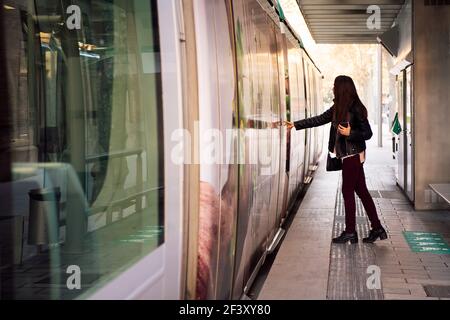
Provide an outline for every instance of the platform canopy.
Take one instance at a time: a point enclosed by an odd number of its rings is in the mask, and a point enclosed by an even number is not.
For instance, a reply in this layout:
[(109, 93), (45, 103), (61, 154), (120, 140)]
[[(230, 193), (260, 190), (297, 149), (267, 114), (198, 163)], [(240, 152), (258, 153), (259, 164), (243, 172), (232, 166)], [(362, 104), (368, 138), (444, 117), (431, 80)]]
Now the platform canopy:
[[(313, 38), (318, 43), (377, 43), (377, 36), (389, 30), (406, 0), (297, 0), (301, 11), (307, 23)], [(380, 12), (380, 20), (379, 29), (370, 29), (368, 26), (368, 20), (376, 11)], [(369, 24), (372, 28), (374, 20), (369, 20)], [(368, 9), (376, 9), (378, 11), (370, 10), (368, 14)]]

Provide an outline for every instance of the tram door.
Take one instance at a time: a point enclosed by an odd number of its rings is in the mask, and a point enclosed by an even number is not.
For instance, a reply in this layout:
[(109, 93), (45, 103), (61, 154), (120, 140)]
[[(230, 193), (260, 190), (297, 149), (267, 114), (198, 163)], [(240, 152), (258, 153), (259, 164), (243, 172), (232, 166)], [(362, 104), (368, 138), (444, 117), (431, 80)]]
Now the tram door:
[[(311, 110), (311, 88), (310, 75), (308, 71), (309, 67), (307, 61), (303, 59), (304, 66), (304, 70), (305, 88), (304, 88), (306, 95), (306, 101), (305, 110), (306, 118), (312, 117)], [(311, 153), (313, 152), (311, 142), (312, 141), (311, 136), (311, 129), (306, 129), (305, 147), (306, 148), (305, 155), (305, 164), (304, 169), (305, 167), (304, 176), (306, 180), (309, 175), (309, 162)]]
[(414, 148), (413, 141), (413, 112), (412, 97), (413, 93), (412, 88), (412, 67), (408, 67), (398, 75), (397, 84), (398, 106), (397, 104), (399, 120), (402, 128), (402, 132), (397, 137), (398, 154), (397, 152), (398, 163), (397, 182), (411, 201), (414, 201), (414, 163), (413, 152)]

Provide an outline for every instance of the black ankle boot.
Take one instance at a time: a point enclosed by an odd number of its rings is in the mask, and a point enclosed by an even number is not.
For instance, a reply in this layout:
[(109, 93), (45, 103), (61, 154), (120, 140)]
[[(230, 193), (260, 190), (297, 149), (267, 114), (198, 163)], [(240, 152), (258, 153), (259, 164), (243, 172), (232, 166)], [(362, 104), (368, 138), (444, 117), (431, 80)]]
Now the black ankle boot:
[(349, 241), (353, 244), (357, 243), (358, 241), (358, 237), (357, 232), (352, 233), (348, 233), (344, 231), (339, 237), (333, 239), (332, 242), (335, 243), (346, 243)]
[(371, 230), (368, 237), (363, 239), (363, 242), (366, 243), (371, 243), (375, 242), (379, 237), (380, 240), (384, 240), (388, 238), (387, 234), (384, 228), (383, 227), (379, 227), (381, 228)]

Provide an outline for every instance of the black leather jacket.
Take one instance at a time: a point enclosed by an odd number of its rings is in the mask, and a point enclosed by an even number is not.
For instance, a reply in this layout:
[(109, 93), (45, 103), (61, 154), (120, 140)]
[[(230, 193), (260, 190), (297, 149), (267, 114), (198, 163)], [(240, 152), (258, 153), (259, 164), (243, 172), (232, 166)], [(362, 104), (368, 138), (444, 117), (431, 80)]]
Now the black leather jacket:
[[(343, 140), (337, 142), (342, 142), (344, 154), (338, 156), (340, 157), (349, 155), (358, 154), (366, 149), (366, 140), (370, 140), (373, 135), (368, 119), (364, 117), (362, 113), (358, 107), (352, 106), (349, 112), (349, 120), (351, 128), (350, 136), (346, 137), (340, 136)], [(333, 122), (334, 106), (319, 116), (318, 116), (298, 121), (294, 123), (296, 129), (299, 130), (321, 126)], [(333, 153), (336, 145), (337, 128), (338, 124), (333, 123), (330, 129), (330, 133), (328, 147), (329, 151)]]

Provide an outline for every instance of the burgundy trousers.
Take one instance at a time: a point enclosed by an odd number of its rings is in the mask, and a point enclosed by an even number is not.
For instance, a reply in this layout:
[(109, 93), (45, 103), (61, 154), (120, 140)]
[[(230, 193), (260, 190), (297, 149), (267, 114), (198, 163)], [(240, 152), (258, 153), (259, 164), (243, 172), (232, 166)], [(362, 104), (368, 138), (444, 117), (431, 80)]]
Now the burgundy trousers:
[(356, 216), (355, 191), (361, 200), (370, 221), (372, 229), (376, 229), (381, 227), (381, 224), (377, 214), (376, 208), (373, 200), (367, 188), (365, 178), (363, 164), (361, 163), (359, 154), (354, 156), (350, 157), (343, 160), (343, 168), (342, 175), (343, 177), (342, 190), (345, 206), (346, 233), (352, 233), (356, 231)]

